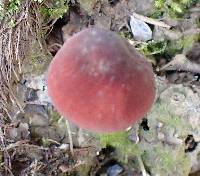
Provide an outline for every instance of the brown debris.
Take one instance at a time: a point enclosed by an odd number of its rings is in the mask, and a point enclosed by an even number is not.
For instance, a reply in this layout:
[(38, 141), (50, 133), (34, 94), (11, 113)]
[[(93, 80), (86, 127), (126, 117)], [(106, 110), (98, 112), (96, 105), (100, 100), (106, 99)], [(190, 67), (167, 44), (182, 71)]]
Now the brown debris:
[(183, 54), (179, 54), (175, 56), (172, 60), (173, 61), (171, 61), (160, 69), (162, 71), (176, 70), (179, 71), (186, 71), (196, 73), (200, 73), (200, 64), (193, 62), (187, 59), (187, 57)]

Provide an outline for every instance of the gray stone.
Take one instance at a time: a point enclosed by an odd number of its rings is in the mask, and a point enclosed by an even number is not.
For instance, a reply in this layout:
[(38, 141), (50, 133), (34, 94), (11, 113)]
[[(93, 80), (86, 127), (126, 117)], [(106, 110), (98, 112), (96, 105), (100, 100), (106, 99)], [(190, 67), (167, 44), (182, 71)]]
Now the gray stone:
[(144, 42), (149, 40), (152, 39), (152, 32), (149, 26), (144, 22), (140, 20), (135, 18), (136, 17), (131, 16), (130, 22), (131, 30), (133, 34), (135, 40), (140, 41), (144, 41)]
[(24, 110), (25, 110), (25, 115), (24, 115), (26, 119), (28, 119), (30, 124), (33, 126), (48, 126), (49, 124), (49, 120), (48, 116), (47, 111), (46, 111), (44, 106), (38, 105), (29, 104), (27, 105), (26, 106)]
[(118, 176), (121, 172), (122, 174), (123, 169), (120, 165), (116, 164), (112, 166), (107, 169), (107, 172), (108, 176)]
[[(169, 84), (165, 78), (157, 77), (156, 81), (157, 83), (157, 98), (151, 111), (147, 116), (148, 121), (149, 131), (142, 130), (139, 134), (140, 138), (140, 142), (138, 144), (142, 150), (145, 150), (147, 154), (143, 161), (150, 168), (150, 172), (154, 175), (188, 175), (188, 169), (194, 172), (198, 170), (200, 165), (199, 154), (199, 146), (194, 149), (194, 151), (185, 153), (184, 147), (186, 142), (184, 142), (188, 135), (194, 135), (196, 140), (200, 137), (200, 90), (193, 91), (190, 87), (183, 86), (182, 84)], [(161, 161), (156, 166), (155, 160)], [(168, 164), (167, 166), (165, 161), (167, 156)], [(162, 167), (158, 166), (161, 165)]]
[(141, 0), (143, 1), (139, 0), (129, 0), (128, 3), (128, 7), (130, 11), (134, 11), (143, 15), (151, 14), (153, 12), (154, 6), (154, 0)]
[(156, 41), (172, 40), (176, 40), (181, 39), (182, 36), (183, 38), (183, 35), (181, 31), (177, 30), (166, 29), (161, 27), (155, 26), (154, 28), (153, 35), (153, 39)]

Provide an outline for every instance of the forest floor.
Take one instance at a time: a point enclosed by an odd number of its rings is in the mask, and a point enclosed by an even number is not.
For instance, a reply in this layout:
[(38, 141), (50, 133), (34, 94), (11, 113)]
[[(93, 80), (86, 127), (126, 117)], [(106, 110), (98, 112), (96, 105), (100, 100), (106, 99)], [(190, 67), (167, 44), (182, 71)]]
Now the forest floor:
[[(4, 176), (8, 175), (21, 176), (29, 175), (42, 176), (50, 175), (105, 176), (188, 176), (200, 176), (200, 121), (200, 2), (196, 0), (168, 0), (78, 0), (37, 0), (27, 1), (12, 0), (8, 1), (0, 1), (0, 124), (0, 175)], [(126, 131), (112, 134), (95, 134), (79, 128), (71, 122), (67, 123), (54, 108), (47, 93), (46, 75), (49, 63), (65, 41), (74, 34), (86, 28), (94, 26), (113, 31), (125, 39), (140, 52), (145, 55), (147, 59), (152, 65), (155, 75), (157, 92), (155, 104), (145, 118)]]

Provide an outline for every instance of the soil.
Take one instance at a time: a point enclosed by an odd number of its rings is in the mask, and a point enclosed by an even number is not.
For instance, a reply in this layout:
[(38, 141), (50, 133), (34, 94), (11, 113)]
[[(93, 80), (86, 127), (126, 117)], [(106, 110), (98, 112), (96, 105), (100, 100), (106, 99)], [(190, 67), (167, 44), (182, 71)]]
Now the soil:
[[(105, 146), (101, 142), (101, 136), (80, 128), (70, 122), (66, 122), (54, 108), (47, 92), (46, 76), (49, 63), (65, 41), (78, 32), (89, 27), (100, 27), (117, 33), (127, 40), (142, 53), (140, 46), (145, 41), (135, 41), (130, 24), (130, 16), (133, 12), (151, 18), (154, 11), (154, 1), (138, 0), (110, 0), (94, 1), (81, 0), (77, 1), (70, 1), (67, 11), (62, 18), (46, 19), (42, 16), (39, 9), (42, 5), (38, 2), (26, 2), (20, 6), (21, 10), (15, 14), (17, 24), (12, 28), (2, 26), (0, 30), (2, 34), (1, 39), (1, 64), (0, 85), (2, 89), (0, 93), (0, 175), (36, 175), (41, 176), (45, 175), (116, 176), (133, 176), (157, 175), (198, 176), (200, 168), (200, 127), (200, 52), (199, 35), (200, 31), (198, 22), (200, 18), (199, 3), (193, 4), (181, 18), (172, 19), (168, 16), (164, 16), (161, 20), (170, 26), (170, 30), (155, 23), (151, 24), (147, 22), (153, 34), (151, 41), (162, 42), (167, 41), (169, 45), (178, 41), (186, 42), (178, 49), (174, 52), (169, 48), (157, 54), (147, 54), (146, 56), (151, 63), (154, 70), (157, 90), (157, 95), (155, 103), (150, 113), (142, 120), (129, 129), (127, 138), (129, 142), (121, 145), (133, 144), (138, 146), (140, 155), (134, 148), (133, 154), (123, 152), (109, 141)], [(182, 54), (187, 60), (180, 63), (176, 59), (178, 54)], [(196, 33), (195, 41), (183, 40)], [(51, 6), (53, 2), (47, 1), (45, 6)], [(184, 47), (187, 43), (191, 47)], [(120, 155), (125, 153), (126, 157)]]

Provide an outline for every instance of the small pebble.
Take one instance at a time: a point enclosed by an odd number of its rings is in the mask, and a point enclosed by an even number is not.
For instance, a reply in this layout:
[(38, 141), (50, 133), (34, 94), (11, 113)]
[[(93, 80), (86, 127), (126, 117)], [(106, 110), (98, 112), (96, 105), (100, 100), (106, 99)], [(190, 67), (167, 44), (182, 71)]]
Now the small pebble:
[(158, 128), (162, 128), (163, 127), (163, 123), (159, 122), (158, 122), (157, 126)]
[(112, 166), (107, 169), (107, 172), (108, 176), (117, 176), (124, 171), (123, 170), (123, 169), (120, 165), (116, 164)]
[(159, 132), (158, 133), (158, 139), (162, 141), (164, 140), (165, 136), (163, 133)]
[(144, 42), (149, 40), (152, 39), (152, 32), (149, 26), (144, 22), (140, 20), (135, 18), (136, 17), (131, 16), (130, 24), (132, 33), (133, 33), (134, 37), (135, 40), (142, 41)]
[(59, 147), (59, 149), (66, 151), (69, 149), (69, 144), (61, 144)]

